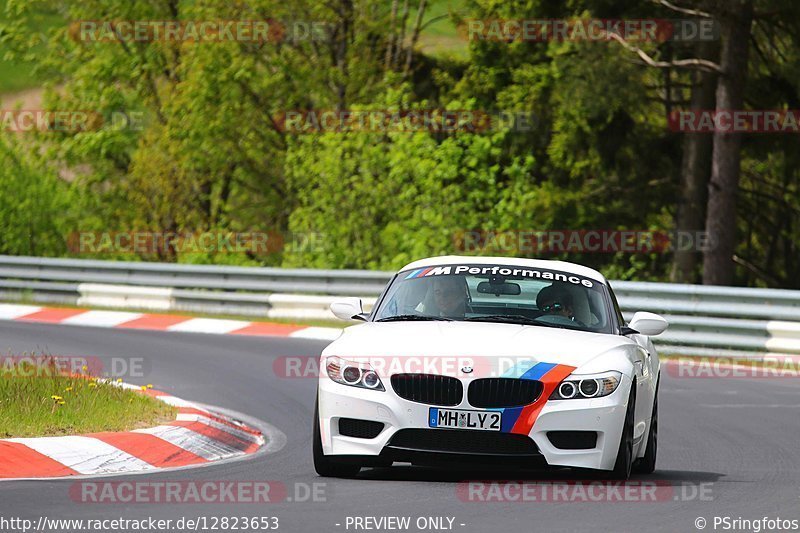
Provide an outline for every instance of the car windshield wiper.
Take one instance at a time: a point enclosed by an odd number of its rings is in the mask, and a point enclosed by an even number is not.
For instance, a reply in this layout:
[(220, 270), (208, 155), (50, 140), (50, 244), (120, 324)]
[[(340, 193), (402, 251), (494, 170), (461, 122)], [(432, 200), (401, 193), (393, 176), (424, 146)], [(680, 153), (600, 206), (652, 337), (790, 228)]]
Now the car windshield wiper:
[(471, 321), (504, 322), (526, 324), (532, 324), (536, 323), (536, 319), (522, 315), (512, 314), (499, 315), (491, 315), (475, 316), (467, 318), (464, 320)]
[(508, 323), (526, 325), (532, 325), (570, 329), (565, 326), (539, 321), (538, 319), (529, 317), (522, 315), (511, 314), (507, 315), (488, 315), (471, 317), (464, 319), (468, 321), (480, 321), (489, 322)]
[(445, 317), (439, 317), (435, 316), (425, 315), (403, 314), (405, 315), (399, 315), (381, 318), (376, 320), (376, 322), (404, 321), (451, 321), (453, 320)]

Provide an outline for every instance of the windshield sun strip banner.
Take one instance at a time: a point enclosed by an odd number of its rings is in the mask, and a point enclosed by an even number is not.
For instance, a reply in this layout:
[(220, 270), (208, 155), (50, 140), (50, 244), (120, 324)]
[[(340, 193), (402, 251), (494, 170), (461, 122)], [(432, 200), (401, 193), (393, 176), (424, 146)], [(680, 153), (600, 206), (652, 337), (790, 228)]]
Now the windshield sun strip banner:
[(504, 276), (516, 279), (534, 279), (548, 281), (569, 283), (590, 288), (600, 284), (600, 282), (574, 273), (515, 265), (466, 265), (446, 265), (434, 266), (401, 272), (405, 280), (436, 276), (459, 275), (488, 276)]

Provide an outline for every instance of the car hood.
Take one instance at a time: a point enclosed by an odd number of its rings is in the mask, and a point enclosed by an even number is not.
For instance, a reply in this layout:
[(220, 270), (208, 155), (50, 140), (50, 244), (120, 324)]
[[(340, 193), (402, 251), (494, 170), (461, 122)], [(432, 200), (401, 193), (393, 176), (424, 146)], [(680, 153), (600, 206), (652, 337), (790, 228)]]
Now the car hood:
[(636, 345), (631, 339), (621, 335), (603, 334), (539, 326), (455, 321), (451, 322), (419, 322), (367, 323), (347, 328), (339, 338), (326, 348), (323, 354), (344, 357), (370, 358), (449, 357), (473, 357), (482, 359), (507, 358), (566, 365), (578, 368), (595, 358), (618, 347), (625, 351), (634, 350)]

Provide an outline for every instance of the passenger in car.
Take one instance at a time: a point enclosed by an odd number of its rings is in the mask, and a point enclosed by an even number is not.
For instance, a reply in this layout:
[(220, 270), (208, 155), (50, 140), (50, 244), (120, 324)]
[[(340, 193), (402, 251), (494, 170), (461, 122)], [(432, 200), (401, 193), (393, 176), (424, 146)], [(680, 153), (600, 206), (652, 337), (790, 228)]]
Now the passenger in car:
[(552, 284), (540, 290), (536, 298), (537, 307), (545, 314), (560, 315), (573, 320), (575, 319), (573, 298), (567, 289), (558, 285)]

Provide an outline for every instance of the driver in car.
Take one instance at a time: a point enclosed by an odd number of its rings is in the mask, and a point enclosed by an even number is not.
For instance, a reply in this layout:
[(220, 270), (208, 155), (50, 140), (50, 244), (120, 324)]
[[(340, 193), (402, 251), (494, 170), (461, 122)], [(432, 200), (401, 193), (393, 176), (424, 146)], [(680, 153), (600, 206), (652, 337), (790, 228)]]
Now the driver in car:
[(573, 300), (572, 296), (566, 288), (554, 284), (543, 288), (537, 295), (536, 300), (537, 308), (546, 315), (560, 315), (571, 320), (575, 320)]
[(452, 318), (464, 318), (467, 308), (467, 298), (466, 287), (463, 278), (454, 276), (443, 276), (435, 279), (433, 286), (433, 294), (435, 303), (438, 310), (438, 316)]

